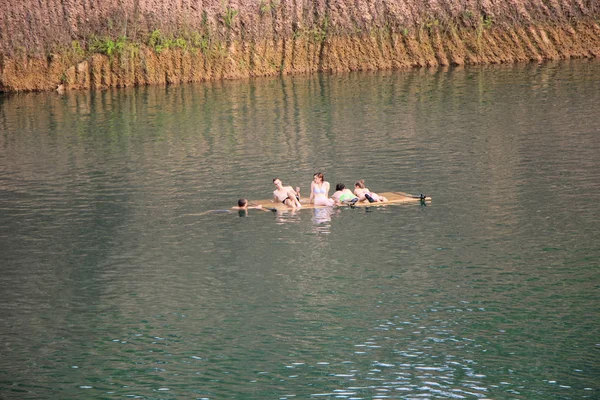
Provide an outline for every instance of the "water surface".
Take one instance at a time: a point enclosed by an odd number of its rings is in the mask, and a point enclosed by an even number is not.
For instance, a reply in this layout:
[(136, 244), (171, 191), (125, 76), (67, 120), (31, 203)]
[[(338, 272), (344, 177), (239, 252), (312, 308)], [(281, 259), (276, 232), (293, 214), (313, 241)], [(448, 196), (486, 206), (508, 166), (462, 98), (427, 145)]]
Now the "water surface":
[[(0, 397), (9, 399), (66, 398), (197, 398), (201, 399), (402, 398), (580, 399), (598, 397), (599, 361), (600, 157), (599, 62), (571, 61), (561, 63), (307, 76), (94, 92), (22, 94), (0, 97), (0, 340)], [(313, 172), (323, 171), (332, 185), (363, 179), (373, 191), (398, 190), (432, 195), (431, 205), (413, 204), (364, 209), (327, 209), (282, 213), (252, 210), (246, 214), (226, 211), (241, 197), (270, 198), (275, 175), (307, 194)]]

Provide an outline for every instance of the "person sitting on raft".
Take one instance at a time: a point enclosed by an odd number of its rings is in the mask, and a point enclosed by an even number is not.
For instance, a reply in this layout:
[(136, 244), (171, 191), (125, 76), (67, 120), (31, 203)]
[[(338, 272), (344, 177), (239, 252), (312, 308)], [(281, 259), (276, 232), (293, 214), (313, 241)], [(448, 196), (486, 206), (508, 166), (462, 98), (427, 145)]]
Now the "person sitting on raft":
[(328, 198), (328, 194), (330, 189), (330, 185), (328, 181), (324, 181), (324, 173), (318, 172), (313, 175), (313, 182), (311, 182), (311, 191), (309, 199), (309, 203), (312, 203), (316, 206), (332, 206), (336, 203), (330, 198)]
[(301, 208), (300, 199), (299, 188), (294, 189), (290, 186), (283, 186), (282, 181), (278, 178), (274, 178), (273, 183), (277, 189), (273, 193), (275, 201), (284, 204), (293, 208)]
[(352, 193), (349, 189), (347, 189), (343, 183), (337, 183), (336, 186), (336, 190), (333, 194), (331, 198), (336, 205), (349, 204), (355, 204), (360, 199)]
[(365, 187), (364, 180), (362, 179), (355, 183), (354, 188), (355, 186), (354, 193), (358, 197), (360, 201), (368, 200), (370, 203), (377, 202), (387, 202), (388, 200), (386, 197), (378, 195), (377, 193), (372, 192), (367, 188)]

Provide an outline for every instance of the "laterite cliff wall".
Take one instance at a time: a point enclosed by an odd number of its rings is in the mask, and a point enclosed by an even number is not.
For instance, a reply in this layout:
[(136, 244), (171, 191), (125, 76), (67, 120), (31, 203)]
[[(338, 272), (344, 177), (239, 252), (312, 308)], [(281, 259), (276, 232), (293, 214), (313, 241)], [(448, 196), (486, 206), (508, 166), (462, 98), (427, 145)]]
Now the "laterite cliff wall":
[(0, 1), (0, 91), (83, 89), (184, 82), (313, 72), (388, 69), (405, 67), (534, 61), (580, 57), (598, 57), (600, 53), (600, 1), (596, 0), (314, 0), (53, 0), (42, 1), (22, 0), (18, 2)]

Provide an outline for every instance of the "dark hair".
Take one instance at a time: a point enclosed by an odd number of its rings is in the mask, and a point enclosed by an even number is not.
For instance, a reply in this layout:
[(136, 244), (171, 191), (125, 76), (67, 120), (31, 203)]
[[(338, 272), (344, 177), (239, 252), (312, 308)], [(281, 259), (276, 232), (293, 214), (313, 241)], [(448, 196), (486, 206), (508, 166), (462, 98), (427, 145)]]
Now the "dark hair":
[(355, 184), (355, 186), (361, 188), (365, 188), (364, 180), (362, 179), (358, 181)]
[(248, 202), (247, 199), (243, 198), (240, 198), (238, 201), (238, 206), (240, 207), (244, 207), (246, 206)]
[(346, 188), (344, 184), (342, 183), (337, 183), (336, 186), (336, 191), (340, 191), (345, 189)]
[(274, 178), (273, 179), (273, 184), (276, 180), (280, 180), (280, 181), (282, 180), (276, 177)]
[(322, 172), (318, 172), (313, 175), (314, 177), (318, 177), (321, 181), (324, 181), (324, 174)]

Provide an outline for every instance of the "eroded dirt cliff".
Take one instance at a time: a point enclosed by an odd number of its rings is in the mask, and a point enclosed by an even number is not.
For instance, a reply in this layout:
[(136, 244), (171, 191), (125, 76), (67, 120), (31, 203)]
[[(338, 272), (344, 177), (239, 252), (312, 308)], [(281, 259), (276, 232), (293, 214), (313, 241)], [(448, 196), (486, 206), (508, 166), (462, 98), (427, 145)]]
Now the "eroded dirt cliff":
[(325, 71), (369, 70), (424, 66), (500, 63), (579, 57), (598, 57), (600, 53), (600, 0), (355, 0), (124, 0), (55, 0), (43, 1), (24, 0), (16, 3), (1, 2), (0, 7), (0, 91), (103, 88), (107, 87), (171, 83)]

